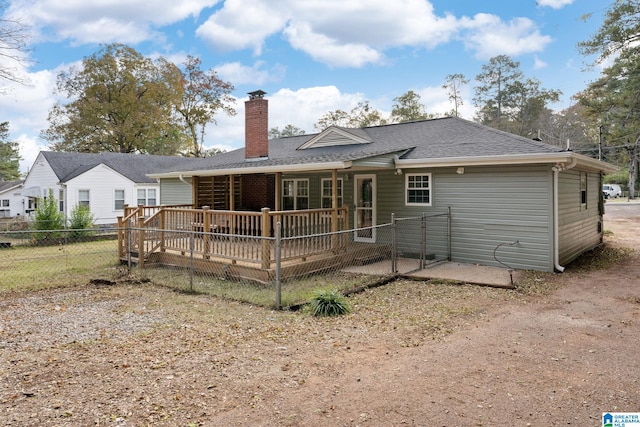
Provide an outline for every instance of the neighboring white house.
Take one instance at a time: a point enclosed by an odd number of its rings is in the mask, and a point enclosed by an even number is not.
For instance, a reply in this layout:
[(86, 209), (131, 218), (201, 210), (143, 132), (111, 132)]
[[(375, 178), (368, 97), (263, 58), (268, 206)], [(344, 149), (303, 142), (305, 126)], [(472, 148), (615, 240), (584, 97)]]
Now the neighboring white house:
[(96, 225), (116, 224), (118, 216), (123, 215), (123, 205), (157, 205), (160, 201), (160, 188), (157, 181), (146, 176), (150, 171), (176, 166), (193, 159), (174, 156), (162, 156), (118, 153), (75, 153), (42, 151), (38, 155), (24, 182), (22, 194), (24, 204), (23, 213), (29, 215), (36, 209), (38, 198), (47, 198), (51, 193), (56, 200), (60, 211), (68, 218), (76, 205), (89, 206)]
[(24, 212), (21, 192), (23, 185), (23, 180), (17, 180), (15, 181), (10, 181), (6, 182), (0, 181), (0, 218), (15, 217), (23, 213)]

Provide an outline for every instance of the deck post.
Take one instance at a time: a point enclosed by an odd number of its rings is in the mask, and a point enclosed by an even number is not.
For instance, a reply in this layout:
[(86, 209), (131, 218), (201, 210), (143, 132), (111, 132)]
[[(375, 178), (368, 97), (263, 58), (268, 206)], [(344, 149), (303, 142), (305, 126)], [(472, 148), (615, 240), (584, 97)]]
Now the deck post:
[(138, 244), (138, 267), (142, 269), (144, 266), (144, 224), (145, 218), (142, 216), (138, 216), (138, 235), (139, 239)]
[(334, 253), (336, 253), (338, 246), (338, 202), (337, 185), (338, 181), (337, 178), (337, 170), (333, 168), (332, 173), (332, 211), (331, 230), (332, 234), (331, 241), (331, 248)]
[(124, 257), (124, 236), (123, 223), (123, 219), (122, 215), (117, 217), (118, 225), (118, 254), (120, 260)]
[(166, 251), (165, 244), (165, 236), (166, 220), (165, 218), (166, 210), (162, 208), (160, 208), (160, 249), (161, 253)]
[(210, 208), (209, 206), (202, 206), (203, 214), (203, 236), (202, 234), (203, 242), (203, 258), (208, 258), (209, 246), (211, 225), (209, 212)]
[(270, 268), (271, 261), (270, 252), (270, 243), (269, 239), (271, 236), (270, 209), (265, 207), (261, 209), (262, 215), (261, 222), (262, 220), (262, 268), (266, 270)]

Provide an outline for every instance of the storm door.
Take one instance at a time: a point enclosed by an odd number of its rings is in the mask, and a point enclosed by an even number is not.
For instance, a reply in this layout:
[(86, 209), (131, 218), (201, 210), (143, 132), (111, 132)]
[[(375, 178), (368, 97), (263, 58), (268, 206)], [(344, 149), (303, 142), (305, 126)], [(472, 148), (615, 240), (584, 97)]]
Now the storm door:
[(355, 189), (354, 193), (355, 197), (355, 225), (357, 229), (355, 232), (354, 240), (358, 242), (375, 242), (376, 235), (375, 231), (376, 219), (376, 179), (375, 175), (355, 175), (354, 180)]

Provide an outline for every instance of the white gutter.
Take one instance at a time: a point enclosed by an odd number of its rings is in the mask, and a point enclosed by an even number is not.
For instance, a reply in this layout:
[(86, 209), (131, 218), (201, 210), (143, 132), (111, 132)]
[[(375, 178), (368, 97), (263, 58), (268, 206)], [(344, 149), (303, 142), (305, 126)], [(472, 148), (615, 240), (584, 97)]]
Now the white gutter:
[(558, 191), (558, 180), (560, 172), (575, 167), (577, 163), (577, 159), (573, 158), (570, 164), (557, 164), (552, 168), (553, 174), (553, 220), (554, 224), (553, 231), (553, 246), (554, 267), (557, 271), (562, 272), (566, 269), (559, 264), (559, 209), (558, 204), (559, 200)]
[(191, 183), (187, 182), (184, 178), (183, 174), (180, 174), (178, 177), (179, 180), (187, 185), (191, 186)]
[(303, 172), (324, 171), (334, 169), (342, 170), (351, 168), (353, 162), (349, 161), (345, 162), (340, 161), (338, 162), (329, 162), (302, 164), (274, 165), (264, 166), (255, 166), (231, 168), (217, 168), (213, 165), (211, 169), (162, 173), (158, 173), (146, 174), (151, 178), (176, 178), (180, 179), (181, 176), (216, 176), (231, 175), (254, 174), (264, 173), (289, 172)]
[(618, 170), (615, 166), (583, 155), (572, 152), (557, 152), (553, 153), (523, 154), (514, 155), (492, 156), (464, 157), (451, 157), (435, 159), (395, 159), (396, 168), (406, 169), (415, 168), (423, 168), (473, 166), (490, 166), (549, 163), (558, 163), (579, 162), (581, 167), (595, 171), (601, 171), (605, 173), (610, 173)]

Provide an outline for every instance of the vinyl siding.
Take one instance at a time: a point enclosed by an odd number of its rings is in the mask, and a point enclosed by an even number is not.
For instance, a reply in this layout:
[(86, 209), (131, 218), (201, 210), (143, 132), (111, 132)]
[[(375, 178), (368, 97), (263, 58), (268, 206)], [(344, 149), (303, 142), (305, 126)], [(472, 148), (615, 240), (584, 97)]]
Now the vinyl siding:
[(599, 210), (599, 204), (601, 196), (601, 186), (600, 175), (596, 173), (586, 173), (587, 179), (587, 202), (585, 207), (581, 203), (580, 173), (585, 173), (574, 169), (560, 173), (558, 178), (559, 196), (559, 261), (561, 265), (569, 263), (582, 253), (595, 247), (602, 242), (602, 220)]
[[(164, 178), (160, 180), (160, 204), (165, 205), (169, 205), (192, 204), (192, 189), (191, 185), (185, 183), (176, 178)], [(189, 177), (188, 182), (192, 181)]]
[[(494, 258), (494, 250), (498, 245), (518, 241), (518, 246), (501, 246), (497, 253), (499, 260), (513, 268), (552, 271), (552, 218), (551, 213), (552, 175), (549, 167), (537, 166), (524, 166), (509, 168), (465, 168), (465, 174), (458, 175), (454, 169), (404, 170), (404, 173), (432, 173), (432, 207), (406, 206), (404, 198), (405, 179), (403, 175), (396, 175), (392, 172), (378, 173), (378, 223), (390, 221), (392, 212), (398, 217), (411, 217), (445, 212), (451, 206), (451, 243), (452, 261), (501, 266)], [(440, 218), (427, 218), (427, 248), (439, 258), (446, 256), (447, 247), (446, 232), (446, 221)], [(418, 247), (420, 236), (420, 223), (416, 221), (413, 232), (406, 230), (401, 234), (403, 247)]]
[(66, 183), (67, 209), (67, 216), (79, 202), (79, 190), (89, 190), (89, 195), (90, 199), (89, 203), (91, 212), (93, 214), (95, 224), (117, 224), (117, 217), (123, 215), (123, 210), (115, 210), (115, 189), (124, 190), (125, 194), (125, 204), (133, 206), (137, 205), (137, 188), (155, 188), (157, 193), (159, 185), (147, 184), (136, 186), (132, 181), (108, 167), (101, 164)]

